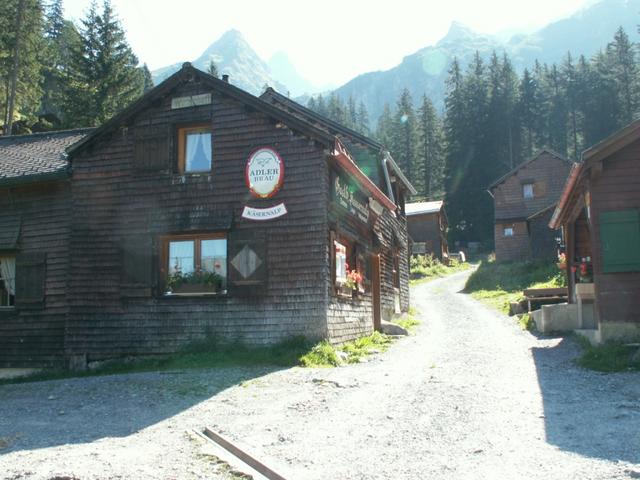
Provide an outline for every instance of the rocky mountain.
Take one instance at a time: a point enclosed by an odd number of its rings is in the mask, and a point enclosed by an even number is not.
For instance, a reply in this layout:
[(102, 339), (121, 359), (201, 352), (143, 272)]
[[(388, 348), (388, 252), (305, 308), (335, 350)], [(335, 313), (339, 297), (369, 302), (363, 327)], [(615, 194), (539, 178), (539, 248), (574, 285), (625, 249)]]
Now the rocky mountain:
[(506, 51), (519, 72), (533, 65), (536, 59), (546, 63), (561, 62), (569, 51), (576, 58), (582, 54), (589, 57), (610, 43), (618, 27), (622, 26), (633, 41), (639, 41), (637, 26), (640, 21), (640, 0), (602, 0), (564, 19), (554, 22), (532, 34), (513, 35), (507, 42), (497, 37), (478, 33), (454, 21), (446, 35), (435, 45), (426, 47), (404, 58), (398, 66), (386, 71), (369, 72), (357, 77), (335, 90), (344, 99), (353, 96), (357, 102), (363, 100), (374, 123), (387, 103), (394, 104), (405, 87), (409, 89), (417, 104), (424, 93), (429, 96), (439, 110), (443, 109), (447, 71), (453, 58), (457, 57), (464, 69), (477, 50), (483, 58), (488, 59), (494, 49), (499, 55)]
[[(219, 39), (213, 43), (196, 59), (191, 62), (196, 68), (206, 71), (212, 59), (215, 63), (220, 75), (229, 74), (231, 83), (255, 95), (261, 95), (265, 85), (271, 86), (280, 92), (286, 94), (288, 90), (284, 84), (276, 80), (268, 64), (257, 55), (238, 30), (230, 30)], [(181, 68), (182, 62), (161, 68), (152, 72), (154, 83), (157, 84)]]
[(285, 52), (279, 51), (272, 56), (268, 61), (268, 65), (276, 81), (286, 86), (291, 96), (298, 96), (319, 91), (310, 82), (301, 76), (294, 66)]

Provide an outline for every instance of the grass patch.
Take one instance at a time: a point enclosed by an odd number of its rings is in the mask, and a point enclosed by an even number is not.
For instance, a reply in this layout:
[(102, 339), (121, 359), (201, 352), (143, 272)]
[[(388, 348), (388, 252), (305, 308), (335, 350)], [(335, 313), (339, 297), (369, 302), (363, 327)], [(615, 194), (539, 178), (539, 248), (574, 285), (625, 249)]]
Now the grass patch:
[(577, 362), (582, 367), (601, 372), (640, 371), (640, 360), (634, 362), (632, 358), (634, 353), (638, 351), (638, 346), (628, 346), (620, 343), (612, 342), (594, 346), (583, 336), (577, 334), (577, 339), (583, 349), (583, 353)]
[(305, 367), (334, 367), (343, 364), (351, 364), (360, 362), (362, 358), (370, 354), (382, 352), (388, 349), (392, 341), (390, 336), (375, 331), (373, 334), (337, 346), (331, 345), (327, 340), (320, 343), (313, 347), (310, 352), (302, 356), (300, 360), (300, 364)]
[(300, 358), (300, 365), (306, 367), (329, 367), (338, 366), (340, 363), (336, 348), (324, 339), (323, 341), (314, 346), (311, 350)]
[(421, 322), (414, 316), (418, 313), (411, 307), (408, 313), (402, 317), (397, 319), (394, 319), (393, 322), (400, 326), (404, 328), (411, 333)]
[(179, 353), (170, 355), (150, 358), (148, 357), (108, 361), (90, 370), (82, 372), (77, 372), (65, 370), (52, 370), (42, 371), (30, 376), (0, 380), (0, 385), (38, 381), (93, 376), (131, 373), (153, 371), (159, 371), (239, 366), (273, 366), (290, 367), (300, 364), (300, 359), (312, 349), (313, 345), (306, 339), (301, 337), (292, 337), (272, 346), (252, 347), (237, 343), (222, 344), (212, 340), (194, 343)]
[[(314, 345), (303, 337), (293, 337), (272, 346), (252, 347), (237, 343), (231, 344), (221, 344), (210, 340), (193, 344), (180, 353), (154, 358), (136, 358), (128, 360), (116, 360), (105, 362), (97, 367), (83, 372), (63, 370), (51, 370), (41, 371), (29, 376), (0, 380), (0, 385), (71, 378), (154, 371), (163, 371), (241, 366), (318, 367), (332, 367), (347, 363), (357, 363), (367, 355), (385, 351), (392, 341), (391, 337), (375, 331), (373, 334), (338, 346), (333, 346), (326, 340)], [(181, 394), (193, 394), (191, 387), (187, 386), (185, 392), (177, 391)]]
[(561, 287), (565, 286), (565, 277), (563, 272), (559, 270), (553, 262), (521, 262), (499, 263), (489, 260), (481, 262), (477, 270), (471, 274), (465, 286), (465, 292), (469, 293), (475, 298), (505, 313), (509, 312), (509, 303), (522, 300), (522, 290), (530, 288), (542, 288)]
[(536, 327), (532, 316), (530, 313), (526, 313), (519, 316), (518, 322), (522, 329), (525, 330), (530, 331), (534, 331)]
[(410, 266), (410, 285), (414, 285), (462, 271), (471, 268), (470, 264), (466, 262), (460, 262), (452, 258), (448, 266), (443, 264), (431, 254), (427, 255), (415, 255), (411, 257)]

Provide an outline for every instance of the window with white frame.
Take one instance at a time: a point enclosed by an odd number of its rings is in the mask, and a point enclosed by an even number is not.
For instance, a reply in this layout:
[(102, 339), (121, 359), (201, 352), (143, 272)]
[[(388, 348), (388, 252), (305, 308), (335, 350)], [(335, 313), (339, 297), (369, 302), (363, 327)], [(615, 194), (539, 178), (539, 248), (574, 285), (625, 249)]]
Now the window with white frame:
[(11, 256), (0, 256), (0, 307), (12, 307), (15, 303), (15, 257)]
[(532, 183), (526, 183), (522, 185), (523, 191), (523, 198), (527, 199), (531, 199), (534, 198), (534, 184)]
[(506, 237), (510, 237), (514, 235), (514, 231), (513, 227), (504, 227), (504, 236)]

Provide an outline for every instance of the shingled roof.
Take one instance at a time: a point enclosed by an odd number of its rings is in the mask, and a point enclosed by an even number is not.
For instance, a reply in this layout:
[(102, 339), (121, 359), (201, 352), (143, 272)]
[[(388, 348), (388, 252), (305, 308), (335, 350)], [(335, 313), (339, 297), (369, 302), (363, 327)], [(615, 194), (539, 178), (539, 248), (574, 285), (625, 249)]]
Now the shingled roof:
[(77, 129), (72, 130), (38, 133), (34, 134), (0, 137), (0, 185), (7, 184), (26, 183), (66, 176), (69, 164), (64, 150), (87, 135), (93, 129)]

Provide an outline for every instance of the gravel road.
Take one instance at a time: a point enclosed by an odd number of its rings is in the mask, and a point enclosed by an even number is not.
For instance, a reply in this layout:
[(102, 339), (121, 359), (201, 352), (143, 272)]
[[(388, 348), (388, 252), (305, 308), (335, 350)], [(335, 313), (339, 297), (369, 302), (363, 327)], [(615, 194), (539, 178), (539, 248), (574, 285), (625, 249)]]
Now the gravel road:
[(411, 297), (423, 320), (415, 335), (396, 342), (388, 352), (373, 357), (366, 363), (335, 369), (299, 369), (231, 368), (182, 372), (133, 374), (0, 386), (0, 479), (161, 479), (234, 478), (212, 460), (202, 443), (185, 432), (209, 426), (246, 445), (294, 479), (613, 479), (640, 478), (640, 374), (597, 374), (573, 365), (579, 349), (569, 338), (536, 337), (520, 330), (513, 320), (498, 314), (460, 293), (468, 272), (414, 287)]

